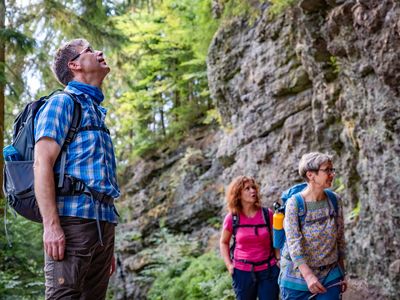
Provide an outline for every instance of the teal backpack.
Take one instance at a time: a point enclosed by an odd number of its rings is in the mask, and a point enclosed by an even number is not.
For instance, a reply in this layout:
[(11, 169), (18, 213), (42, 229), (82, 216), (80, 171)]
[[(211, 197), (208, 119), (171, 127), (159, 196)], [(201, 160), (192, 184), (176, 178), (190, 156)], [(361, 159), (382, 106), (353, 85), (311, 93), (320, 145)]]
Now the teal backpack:
[[(299, 224), (303, 224), (305, 220), (307, 212), (306, 206), (303, 199), (299, 193), (307, 187), (307, 183), (301, 183), (296, 185), (295, 185), (283, 192), (281, 196), (282, 205), (277, 202), (274, 203), (274, 208), (275, 212), (279, 212), (284, 214), (287, 202), (290, 198), (294, 196), (297, 204), (298, 210)], [(286, 238), (284, 229), (276, 230), (278, 229), (273, 228), (273, 244), (274, 248), (282, 250), (285, 244)], [(336, 195), (329, 189), (324, 189), (330, 203), (330, 215), (336, 219), (338, 215), (338, 203)]]

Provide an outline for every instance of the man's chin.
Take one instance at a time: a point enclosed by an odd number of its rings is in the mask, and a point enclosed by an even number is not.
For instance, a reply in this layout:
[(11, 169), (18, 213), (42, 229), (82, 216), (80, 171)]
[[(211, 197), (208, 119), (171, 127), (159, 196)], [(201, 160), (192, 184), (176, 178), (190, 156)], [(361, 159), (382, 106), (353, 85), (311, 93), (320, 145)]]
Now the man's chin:
[(103, 73), (104, 77), (111, 71), (110, 67), (108, 65), (104, 65), (106, 66), (103, 66), (101, 70), (102, 70), (102, 75)]
[(105, 64), (104, 69), (107, 70), (107, 75), (109, 73), (111, 69), (110, 68), (107, 64), (106, 66)]

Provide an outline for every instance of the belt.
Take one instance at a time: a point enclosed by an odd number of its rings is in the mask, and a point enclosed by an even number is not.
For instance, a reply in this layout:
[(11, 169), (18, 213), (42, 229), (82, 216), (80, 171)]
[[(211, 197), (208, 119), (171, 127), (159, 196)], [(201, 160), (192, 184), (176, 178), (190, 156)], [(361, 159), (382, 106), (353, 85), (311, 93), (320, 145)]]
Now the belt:
[(257, 280), (254, 271), (254, 267), (266, 264), (268, 265), (268, 270), (271, 271), (271, 261), (274, 257), (275, 259), (274, 255), (271, 255), (268, 259), (257, 262), (241, 259), (234, 259), (235, 261), (251, 265), (251, 273), (253, 281), (256, 282)]

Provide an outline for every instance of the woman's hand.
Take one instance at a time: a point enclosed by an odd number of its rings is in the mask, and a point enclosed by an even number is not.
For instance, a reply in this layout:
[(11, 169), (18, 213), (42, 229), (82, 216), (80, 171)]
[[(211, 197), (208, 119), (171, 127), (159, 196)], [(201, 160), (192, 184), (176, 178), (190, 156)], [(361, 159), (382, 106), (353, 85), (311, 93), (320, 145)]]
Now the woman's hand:
[(320, 283), (317, 277), (311, 272), (306, 276), (304, 276), (305, 281), (306, 281), (309, 291), (314, 294), (323, 293), (324, 293), (327, 291), (324, 286)]
[(299, 266), (299, 269), (305, 280), (307, 284), (309, 291), (314, 294), (323, 293), (327, 291), (324, 286), (320, 283), (318, 279), (314, 274), (307, 264), (304, 263)]
[(346, 277), (342, 280), (341, 292), (343, 293), (347, 290), (348, 284)]
[(280, 264), (281, 260), (282, 259), (278, 258), (276, 260), (276, 265), (279, 269), (281, 266), (281, 262)]
[[(278, 249), (274, 248), (274, 251), (276, 260), (276, 264), (279, 269), (280, 267), (281, 256), (280, 253), (280, 249)], [(273, 236), (273, 232), (271, 230), (271, 236)]]
[(232, 276), (233, 273), (233, 265), (230, 257), (230, 253), (229, 244), (232, 234), (232, 233), (227, 230), (224, 229), (222, 232), (220, 240), (220, 251), (225, 263), (227, 269)]
[(227, 264), (227, 269), (231, 276), (232, 274), (233, 276), (233, 271), (234, 269), (233, 264), (229, 264), (228, 266)]

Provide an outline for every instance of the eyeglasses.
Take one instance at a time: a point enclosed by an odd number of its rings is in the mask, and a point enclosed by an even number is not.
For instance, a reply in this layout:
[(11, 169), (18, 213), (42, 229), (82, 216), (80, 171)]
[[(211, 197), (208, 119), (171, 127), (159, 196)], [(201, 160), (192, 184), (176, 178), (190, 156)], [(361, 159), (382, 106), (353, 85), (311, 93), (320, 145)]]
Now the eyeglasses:
[(322, 171), (326, 173), (327, 174), (336, 174), (336, 169), (334, 168), (327, 168), (325, 169), (319, 169), (316, 171)]
[(80, 52), (80, 53), (73, 57), (70, 61), (74, 61), (75, 60), (80, 56), (85, 53), (94, 53), (94, 49), (90, 46), (85, 48)]

